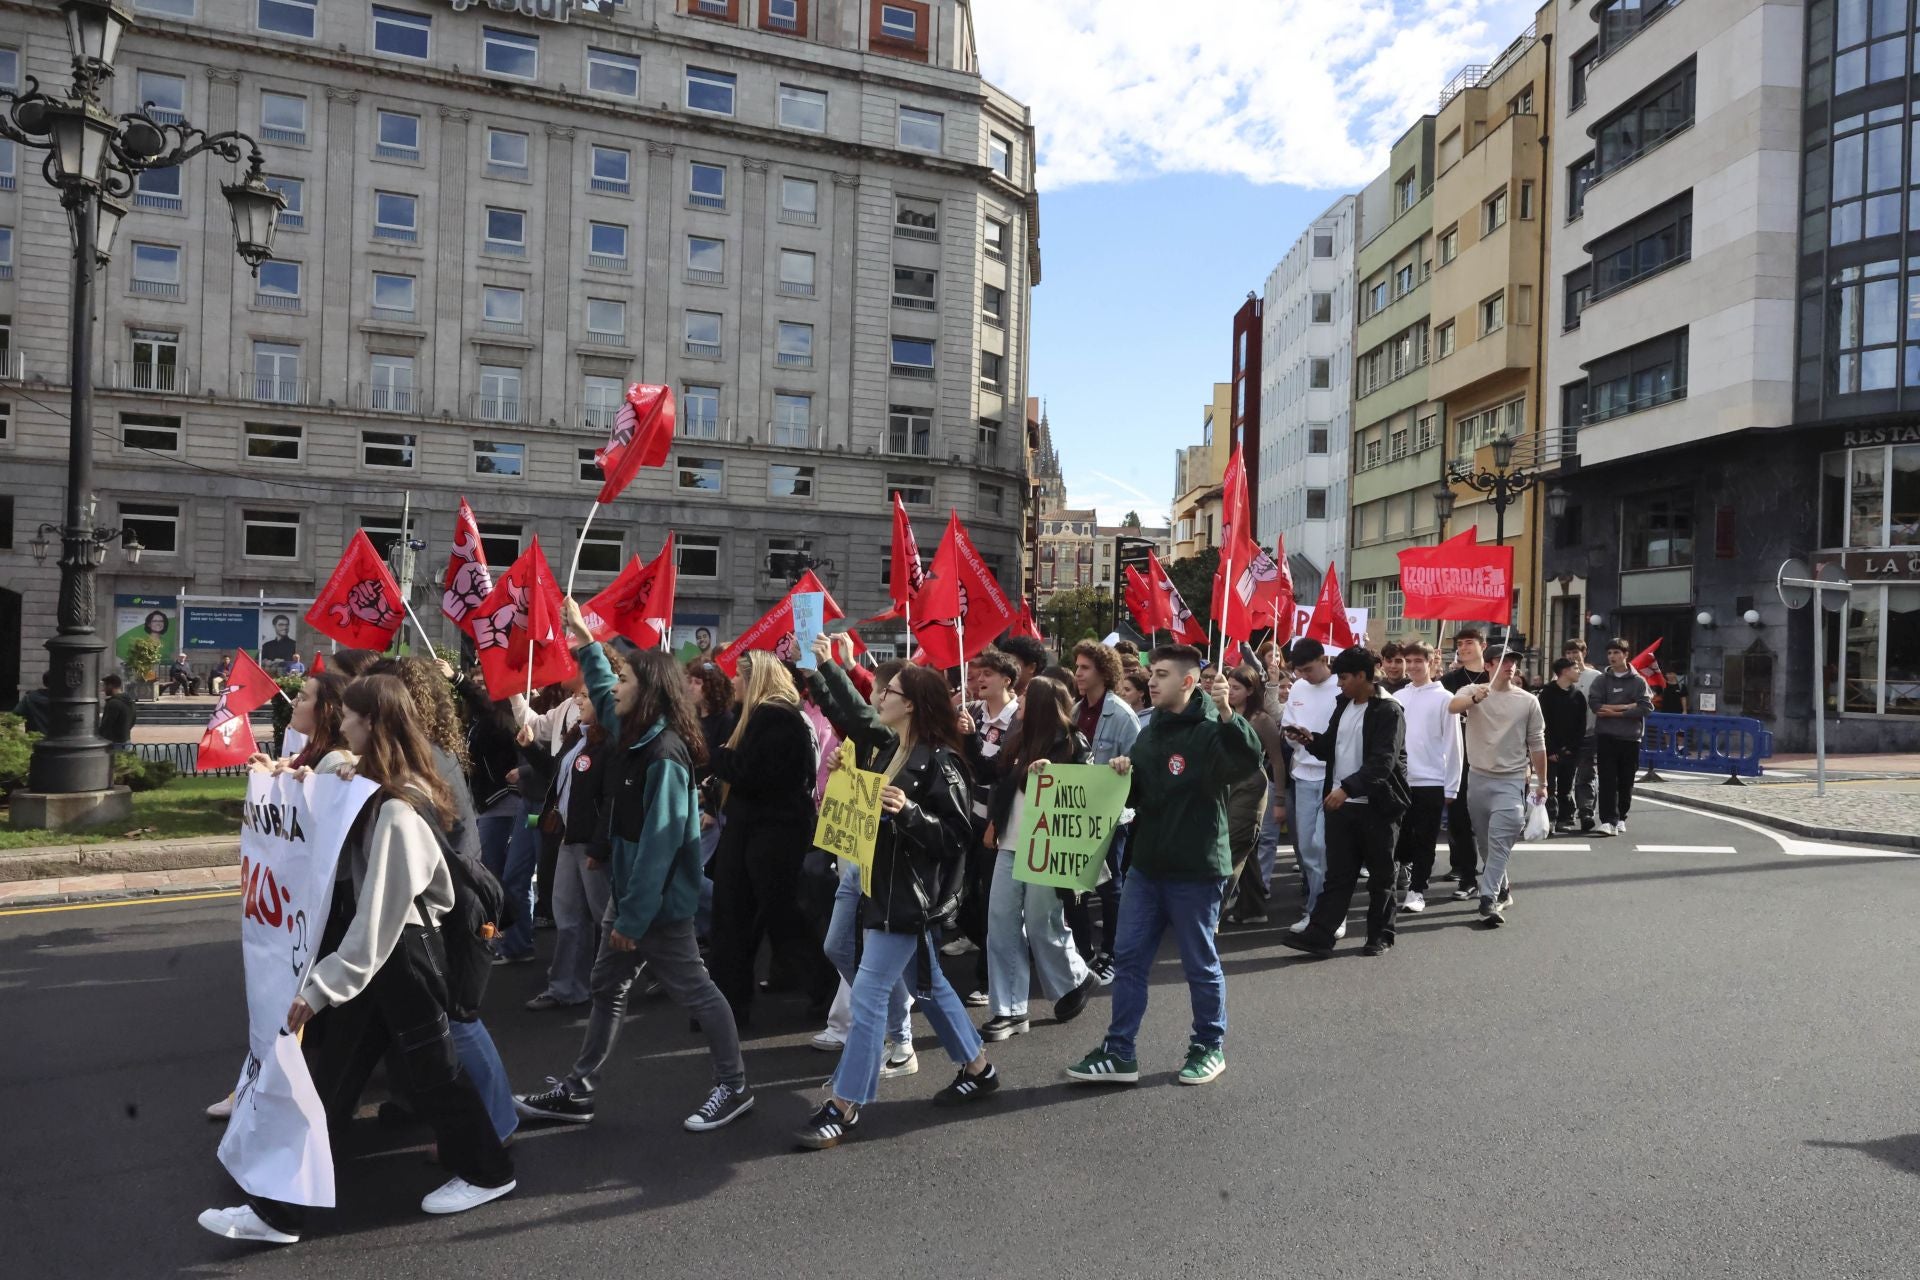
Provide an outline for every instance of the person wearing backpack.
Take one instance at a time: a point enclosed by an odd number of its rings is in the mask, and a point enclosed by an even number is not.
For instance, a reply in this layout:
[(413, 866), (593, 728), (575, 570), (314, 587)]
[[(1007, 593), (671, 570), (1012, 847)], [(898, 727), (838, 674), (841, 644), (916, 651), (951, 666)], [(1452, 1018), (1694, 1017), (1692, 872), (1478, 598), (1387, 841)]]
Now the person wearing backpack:
[(896, 671), (869, 706), (835, 658), (832, 636), (821, 635), (813, 646), (818, 668), (807, 673), (815, 698), (837, 730), (854, 744), (859, 766), (887, 777), (866, 897), (860, 903), (862, 952), (851, 990), (851, 1026), (827, 1099), (795, 1136), (800, 1147), (817, 1150), (835, 1148), (855, 1131), (864, 1106), (877, 1096), (888, 1028), (891, 993), (903, 974), (911, 972), (927, 1015), (958, 1070), (954, 1080), (933, 1099), (937, 1106), (955, 1106), (987, 1098), (1001, 1083), (964, 1006), (937, 964), (932, 929), (952, 925), (968, 852), (975, 839), (959, 724), (944, 675), (924, 667), (908, 666)]
[(693, 777), (706, 752), (695, 710), (681, 670), (669, 654), (639, 651), (626, 661), (594, 641), (575, 600), (565, 602), (565, 619), (597, 721), (614, 737), (604, 784), (605, 824), (594, 856), (608, 864), (609, 892), (600, 945), (590, 976), (591, 1010), (577, 1060), (565, 1079), (548, 1077), (548, 1090), (515, 1098), (523, 1117), (583, 1125), (595, 1117), (597, 1083), (618, 1037), (630, 989), (643, 963), (676, 1003), (696, 1019), (708, 1042), (715, 1079), (706, 1101), (682, 1122), (688, 1131), (706, 1132), (728, 1125), (753, 1107), (733, 1012), (701, 959), (694, 928), (703, 874), (698, 801)]
[[(346, 892), (337, 891), (318, 959), (286, 1016), (290, 1034), (314, 1024), (303, 1045), (316, 1092), (331, 1116), (340, 1114), (344, 1092), (357, 1089), (356, 1066), (373, 1047), (394, 1043), (414, 1108), (435, 1131), (439, 1160), (455, 1175), (420, 1203), (431, 1215), (464, 1212), (504, 1196), (516, 1188), (513, 1166), (470, 1079), (462, 1069), (448, 1027), (447, 960), (438, 927), (455, 903), (453, 877), (436, 828), (452, 820), (452, 800), (436, 775), (427, 742), (414, 723), (414, 705), (404, 685), (393, 676), (370, 676), (348, 687), (342, 729), (359, 773), (382, 788), (362, 811), (342, 848)], [(255, 1197), (245, 1205), (202, 1212), (199, 1225), (227, 1238), (286, 1244), (299, 1240), (307, 1216), (301, 1207)]]

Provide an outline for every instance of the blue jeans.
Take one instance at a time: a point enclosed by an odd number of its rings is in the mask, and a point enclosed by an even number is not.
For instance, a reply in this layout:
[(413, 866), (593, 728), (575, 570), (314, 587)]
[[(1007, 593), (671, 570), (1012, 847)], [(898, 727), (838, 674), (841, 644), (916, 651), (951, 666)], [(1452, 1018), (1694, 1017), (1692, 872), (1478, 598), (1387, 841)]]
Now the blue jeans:
[(1305, 915), (1311, 915), (1325, 883), (1327, 871), (1323, 785), (1320, 780), (1305, 781), (1293, 780), (1289, 792), (1289, 811), (1297, 859), (1306, 883)]
[(1173, 880), (1149, 877), (1136, 869), (1129, 871), (1121, 901), (1116, 948), (1111, 1021), (1104, 1044), (1105, 1051), (1130, 1061), (1136, 1058), (1136, 1037), (1147, 1006), (1150, 972), (1165, 931), (1173, 929), (1190, 993), (1193, 1015), (1191, 1042), (1214, 1048), (1222, 1047), (1227, 1019), (1225, 980), (1214, 940), (1226, 879)]
[(997, 853), (989, 894), (987, 945), (988, 985), (992, 1013), (996, 1016), (1027, 1017), (1032, 974), (1037, 969), (1043, 992), (1055, 1002), (1084, 983), (1090, 975), (1067, 928), (1063, 908), (1056, 888), (1016, 880), (1013, 875), (1014, 852), (1003, 849)]
[[(856, 978), (856, 940), (858, 925), (860, 891), (858, 867), (850, 862), (841, 862), (841, 873), (823, 949), (827, 959), (851, 988)], [(906, 981), (903, 975), (889, 999), (886, 1040), (891, 1043), (911, 1044), (913, 1037), (909, 993)]]
[(503, 871), (498, 873), (506, 901), (512, 903), (518, 917), (515, 923), (507, 929), (497, 945), (497, 950), (504, 955), (518, 957), (534, 953), (533, 924), (535, 892), (534, 877), (539, 857), (541, 833), (528, 825), (528, 804), (523, 798), (508, 842)]
[(517, 1130), (518, 1118), (506, 1070), (491, 1036), (480, 1021), (463, 1022), (449, 1019), (449, 1028), (458, 1059), (464, 1072), (472, 1081), (499, 1139), (503, 1142)]
[(1280, 822), (1274, 818), (1274, 809), (1281, 802), (1278, 788), (1271, 790), (1263, 811), (1255, 854), (1261, 888), (1270, 895), (1272, 890), (1272, 874), (1277, 861), (1277, 854), (1280, 837)]
[[(858, 1105), (870, 1102), (876, 1097), (885, 1049), (885, 1028), (891, 1024), (889, 1007), (904, 975), (914, 966), (919, 947), (938, 945), (925, 935), (894, 933), (866, 929), (860, 965), (851, 985), (851, 1028), (831, 1085), (835, 1096)], [(983, 1044), (960, 999), (945, 978), (935, 954), (931, 970), (931, 992), (923, 1007), (945, 1050), (956, 1065), (963, 1066), (979, 1057)]]

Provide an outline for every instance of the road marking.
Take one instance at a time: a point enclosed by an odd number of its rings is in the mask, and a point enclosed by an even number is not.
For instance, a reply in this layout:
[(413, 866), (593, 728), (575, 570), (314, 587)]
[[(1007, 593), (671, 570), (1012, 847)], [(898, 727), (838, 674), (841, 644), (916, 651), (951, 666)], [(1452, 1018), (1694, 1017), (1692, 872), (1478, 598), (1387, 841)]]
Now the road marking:
[(1771, 840), (1785, 854), (1792, 856), (1833, 856), (1911, 859), (1920, 855), (1909, 851), (1876, 847), (1851, 846), (1800, 839), (1743, 819), (1648, 797), (1635, 797), (1642, 803), (1675, 810), (1689, 815), (1736, 826)]
[(1579, 852), (1590, 852), (1592, 847), (1589, 843), (1556, 842), (1522, 843), (1516, 844), (1512, 850), (1516, 852), (1556, 852), (1560, 851)]
[(65, 904), (35, 907), (0, 909), (0, 917), (7, 917), (142, 905), (155, 905), (240, 897), (240, 890), (231, 890), (205, 893), (162, 896), (146, 896), (97, 902)]
[(1655, 844), (1643, 844), (1635, 846), (1637, 852), (1648, 853), (1683, 854), (1698, 853), (1731, 854), (1739, 851), (1733, 846), (1679, 845)]

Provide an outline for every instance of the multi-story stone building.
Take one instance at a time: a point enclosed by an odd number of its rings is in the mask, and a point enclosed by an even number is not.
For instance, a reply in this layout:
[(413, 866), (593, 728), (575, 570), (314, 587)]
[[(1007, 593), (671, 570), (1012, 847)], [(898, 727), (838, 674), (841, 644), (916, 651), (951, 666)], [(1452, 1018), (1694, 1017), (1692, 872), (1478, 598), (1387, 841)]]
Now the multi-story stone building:
[[(214, 164), (143, 178), (99, 290), (96, 484), (101, 522), (136, 529), (146, 557), (103, 570), (100, 596), (309, 597), (357, 527), (387, 546), (399, 537), (404, 493), (425, 564), (438, 567), (461, 493), (477, 509), (490, 560), (511, 560), (536, 534), (562, 574), (598, 481), (590, 457), (629, 381), (667, 382), (680, 401), (674, 457), (596, 519), (582, 557), (582, 594), (677, 534), (681, 624), (724, 636), (753, 620), (810, 561), (855, 617), (883, 607), (890, 492), (923, 517), (929, 543), (954, 508), (1010, 590), (1021, 590), (1029, 292), (1041, 275), (1030, 113), (979, 77), (971, 9), (963, 0), (631, 0), (603, 5), (316, 4), (311, 0), (135, 0), (138, 27), (121, 48), (113, 105), (258, 137), (273, 181), (289, 198), (272, 261), (252, 279), (234, 257)], [(12, 320), (0, 441), (10, 531), (59, 518), (66, 441), (67, 227), (50, 189), (10, 150), (0, 203), (1, 307)], [(0, 648), (36, 650), (52, 629), (55, 566), (30, 563), (17, 536), (7, 556)], [(64, 83), (67, 54), (57, 12), (12, 2), (0, 77)], [(447, 639), (424, 588), (421, 615)]]
[(1236, 384), (1214, 382), (1212, 400), (1201, 408), (1201, 443), (1176, 449), (1169, 558), (1182, 561), (1219, 544), (1223, 499), (1222, 481), (1236, 442), (1231, 422)]
[(1271, 550), (1277, 536), (1284, 536), (1297, 592), (1311, 600), (1329, 564), (1336, 565), (1343, 582), (1347, 576), (1350, 442), (1352, 438), (1356, 245), (1359, 241), (1359, 200), (1345, 195), (1318, 216), (1269, 275), (1260, 308), (1257, 457), (1247, 463), (1258, 474), (1257, 537)]

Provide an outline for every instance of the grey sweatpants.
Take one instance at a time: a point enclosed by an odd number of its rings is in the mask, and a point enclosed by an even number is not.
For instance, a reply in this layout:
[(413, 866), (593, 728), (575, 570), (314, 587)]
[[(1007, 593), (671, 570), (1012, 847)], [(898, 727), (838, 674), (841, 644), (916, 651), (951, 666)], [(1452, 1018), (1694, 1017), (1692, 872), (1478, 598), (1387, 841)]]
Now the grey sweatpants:
[(1493, 897), (1508, 884), (1507, 869), (1512, 850), (1525, 829), (1527, 774), (1501, 775), (1471, 769), (1467, 800), (1482, 866), (1478, 883), (1482, 897)]
[(579, 1057), (565, 1084), (575, 1096), (593, 1093), (596, 1079), (611, 1054), (623, 1020), (627, 996), (643, 961), (677, 1004), (697, 1020), (709, 1043), (715, 1082), (739, 1089), (745, 1086), (746, 1076), (736, 1023), (729, 1004), (713, 982), (699, 954), (692, 919), (653, 925), (630, 951), (616, 950), (609, 944), (616, 918), (611, 903), (602, 923), (602, 942), (591, 973), (592, 1005)]

